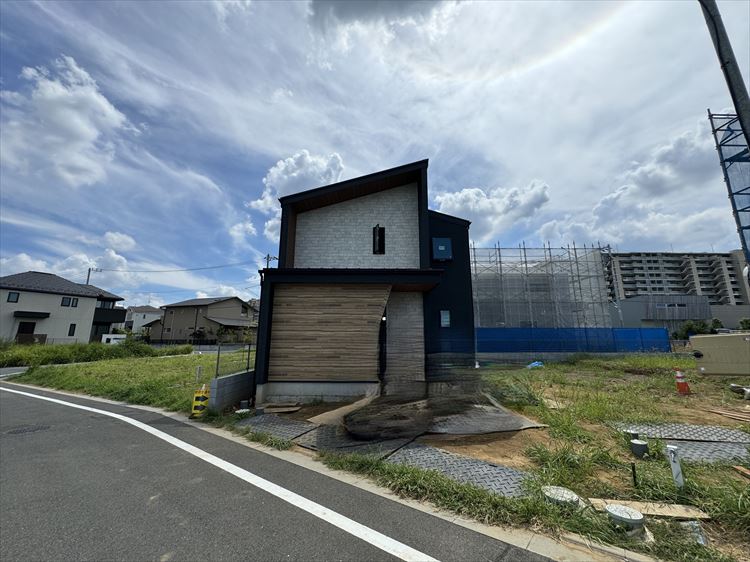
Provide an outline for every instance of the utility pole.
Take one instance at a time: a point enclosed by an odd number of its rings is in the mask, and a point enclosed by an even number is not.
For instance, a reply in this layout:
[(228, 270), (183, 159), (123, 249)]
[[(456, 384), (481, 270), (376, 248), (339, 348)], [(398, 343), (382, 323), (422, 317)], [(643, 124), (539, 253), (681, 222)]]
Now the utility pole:
[(270, 262), (276, 260), (278, 260), (278, 257), (272, 256), (269, 254), (268, 253), (265, 257), (266, 261), (266, 269), (270, 268)]
[(729, 90), (746, 142), (750, 144), (750, 98), (733, 51), (717, 5), (716, 0), (697, 0), (700, 4)]
[(102, 269), (94, 267), (94, 268), (89, 267), (88, 270), (86, 281), (87, 286), (88, 285), (90, 281), (90, 276), (92, 272), (102, 272)]

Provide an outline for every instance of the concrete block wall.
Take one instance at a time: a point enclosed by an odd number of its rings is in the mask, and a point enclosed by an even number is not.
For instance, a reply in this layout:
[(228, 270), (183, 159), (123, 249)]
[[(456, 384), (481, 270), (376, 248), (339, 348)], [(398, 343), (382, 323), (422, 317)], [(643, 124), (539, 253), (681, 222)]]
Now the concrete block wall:
[[(296, 220), (294, 268), (420, 268), (418, 218), (418, 193), (416, 184), (411, 184), (298, 214)], [(373, 254), (372, 230), (377, 224), (385, 228), (385, 255)]]
[(212, 379), (210, 384), (209, 409), (221, 412), (227, 408), (251, 397), (253, 391), (254, 375), (254, 371), (244, 373), (240, 373), (219, 377)]

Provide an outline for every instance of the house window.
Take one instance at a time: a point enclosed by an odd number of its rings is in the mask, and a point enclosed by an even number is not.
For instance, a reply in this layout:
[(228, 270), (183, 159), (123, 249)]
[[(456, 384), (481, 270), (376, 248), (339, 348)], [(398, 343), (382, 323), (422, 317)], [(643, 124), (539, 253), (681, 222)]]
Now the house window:
[(432, 246), (433, 260), (438, 261), (450, 261), (453, 259), (452, 252), (452, 244), (450, 238), (432, 238)]
[(98, 300), (96, 306), (98, 308), (106, 309), (110, 309), (114, 308), (114, 302), (112, 301), (108, 301)]
[(69, 326), (68, 335), (69, 337), (73, 337), (75, 335), (76, 325), (75, 323), (71, 323)]
[(146, 314), (143, 314), (143, 319), (147, 318), (146, 317)]
[(73, 307), (77, 307), (78, 303), (78, 298), (73, 298), (72, 297), (70, 306)]
[(165, 332), (167, 332), (167, 333), (171, 332), (171, 327), (167, 327), (166, 329), (165, 327)]
[(440, 313), (440, 326), (443, 328), (447, 328), (451, 326), (450, 310), (441, 310)]
[(70, 307), (71, 303), (71, 298), (69, 297), (62, 297), (61, 306), (66, 307)]
[(373, 229), (373, 254), (385, 254), (385, 227), (380, 227), (378, 223)]
[(20, 293), (18, 292), (9, 292), (7, 298), (7, 302), (14, 303), (20, 302), (19, 301), (19, 297)]

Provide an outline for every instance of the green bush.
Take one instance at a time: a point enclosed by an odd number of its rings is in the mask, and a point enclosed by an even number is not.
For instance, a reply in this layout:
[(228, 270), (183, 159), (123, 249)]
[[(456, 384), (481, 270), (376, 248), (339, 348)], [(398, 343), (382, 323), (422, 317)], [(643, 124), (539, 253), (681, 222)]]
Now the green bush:
[(11, 345), (6, 349), (0, 350), (0, 367), (35, 366), (54, 364), (81, 363), (120, 358), (133, 357), (150, 357), (187, 354), (192, 353), (192, 345), (173, 346), (161, 348), (155, 348), (144, 343), (131, 340), (127, 340), (122, 343), (115, 345), (108, 345), (100, 343), (57, 345)]

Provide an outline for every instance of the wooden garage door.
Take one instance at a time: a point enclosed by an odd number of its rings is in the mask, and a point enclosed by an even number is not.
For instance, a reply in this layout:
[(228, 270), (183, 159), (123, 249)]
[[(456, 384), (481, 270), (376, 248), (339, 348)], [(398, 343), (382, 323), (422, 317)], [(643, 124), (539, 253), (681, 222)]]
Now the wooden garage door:
[(344, 380), (351, 381), (364, 380), (373, 381), (378, 379), (378, 340), (380, 323), (390, 291), (389, 285), (314, 285), (280, 284), (275, 286), (269, 364), (269, 381), (311, 380)]

